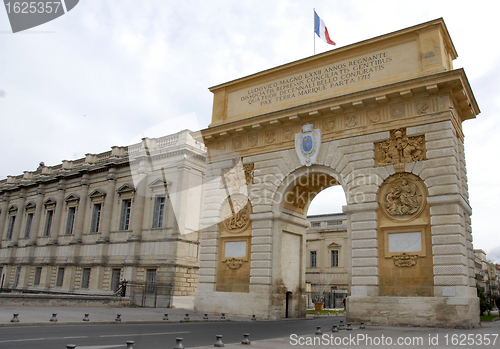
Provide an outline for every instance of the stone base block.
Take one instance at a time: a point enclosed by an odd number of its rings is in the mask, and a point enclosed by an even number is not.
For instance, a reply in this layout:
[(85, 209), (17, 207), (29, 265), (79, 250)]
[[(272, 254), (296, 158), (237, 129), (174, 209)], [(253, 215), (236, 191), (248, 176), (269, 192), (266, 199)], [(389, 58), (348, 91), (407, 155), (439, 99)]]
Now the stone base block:
[(210, 289), (204, 289), (204, 284), (199, 284), (196, 293), (194, 305), (196, 311), (202, 313), (224, 313), (228, 316), (250, 317), (253, 315), (260, 319), (268, 319), (273, 318), (273, 312), (270, 308), (269, 291), (267, 294), (259, 292), (242, 293), (236, 292), (217, 292)]
[(471, 328), (479, 326), (479, 301), (477, 297), (466, 298), (452, 297), (362, 297), (350, 296), (347, 301), (347, 320), (354, 323), (365, 322), (365, 324), (383, 325), (406, 326), (449, 327), (454, 328)]
[(194, 309), (194, 301), (195, 297), (193, 296), (172, 296), (171, 305), (172, 308), (187, 309), (191, 310)]

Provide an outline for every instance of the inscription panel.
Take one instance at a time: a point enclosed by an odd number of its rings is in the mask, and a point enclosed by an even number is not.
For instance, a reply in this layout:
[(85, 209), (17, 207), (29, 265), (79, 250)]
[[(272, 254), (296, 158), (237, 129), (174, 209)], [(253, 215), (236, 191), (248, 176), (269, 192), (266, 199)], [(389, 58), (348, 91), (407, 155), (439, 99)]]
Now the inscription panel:
[(417, 49), (415, 42), (409, 42), (394, 47), (324, 65), (317, 68), (294, 74), (265, 83), (234, 91), (229, 93), (228, 97), (227, 118), (240, 118), (244, 116), (256, 115), (306, 103), (315, 100), (319, 100), (345, 94), (359, 90), (378, 86), (382, 83), (386, 83), (393, 80), (408, 76), (415, 76), (419, 69)]
[(389, 252), (407, 252), (422, 251), (422, 243), (421, 232), (410, 232), (406, 233), (395, 233), (389, 234), (388, 238), (389, 244)]

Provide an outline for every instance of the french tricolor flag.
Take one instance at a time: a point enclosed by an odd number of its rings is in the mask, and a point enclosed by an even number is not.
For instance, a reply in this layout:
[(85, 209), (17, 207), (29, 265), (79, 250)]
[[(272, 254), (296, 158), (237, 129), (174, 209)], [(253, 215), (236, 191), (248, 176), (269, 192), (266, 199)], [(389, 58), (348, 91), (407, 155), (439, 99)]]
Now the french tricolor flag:
[(334, 42), (330, 39), (328, 31), (323, 20), (317, 15), (316, 11), (314, 11), (314, 21), (315, 33), (322, 39), (327, 43), (332, 45), (336, 45), (335, 42)]

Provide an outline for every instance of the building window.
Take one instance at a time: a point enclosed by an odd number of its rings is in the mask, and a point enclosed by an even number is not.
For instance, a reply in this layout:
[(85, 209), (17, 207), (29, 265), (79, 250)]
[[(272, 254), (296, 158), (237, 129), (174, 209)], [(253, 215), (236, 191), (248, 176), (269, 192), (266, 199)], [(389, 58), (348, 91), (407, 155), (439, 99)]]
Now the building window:
[(97, 203), (99, 204), (94, 204), (93, 209), (92, 219), (91, 226), (91, 233), (97, 233), (99, 229), (100, 218), (101, 212), (101, 203)]
[(159, 228), (163, 227), (164, 221), (165, 201), (165, 196), (156, 196), (155, 201), (154, 211), (153, 224), (153, 228)]
[(156, 279), (156, 269), (147, 269), (146, 278), (146, 292), (152, 293), (154, 291)]
[(20, 280), (21, 268), (22, 267), (17, 267), (16, 272), (14, 287), (15, 289), (18, 285)]
[(16, 216), (10, 216), (9, 219), (8, 227), (7, 232), (6, 239), (8, 240), (12, 239), (13, 230)]
[(48, 212), (47, 210), (46, 224), (45, 222), (44, 236), (50, 236), (51, 227), (52, 225), (53, 215), (54, 211), (53, 210), (49, 210)]
[(67, 221), (65, 234), (68, 235), (72, 235), (73, 231), (74, 222), (76, 213), (76, 207), (69, 207), (68, 210), (68, 216)]
[(35, 272), (34, 285), (38, 286), (40, 283), (41, 275), (42, 271), (42, 267), (37, 267)]
[(317, 267), (317, 251), (311, 251), (310, 254), (310, 267), (313, 268)]
[(131, 199), (127, 199), (122, 201), (122, 207), (120, 221), (120, 230), (123, 231), (129, 230), (130, 215), (131, 209)]
[(24, 237), (27, 238), (29, 238), (32, 224), (32, 222), (34, 214), (32, 213), (28, 213), (26, 224)]
[(113, 269), (112, 271), (111, 290), (114, 292), (118, 290), (120, 280), (121, 270), (122, 269)]
[(56, 282), (56, 286), (62, 287), (61, 286), (63, 285), (64, 273), (64, 268), (58, 268), (57, 278)]
[(338, 267), (339, 265), (339, 258), (338, 260), (339, 255), (339, 251), (335, 250), (331, 251), (331, 267)]
[(91, 268), (84, 268), (83, 271), (82, 275), (81, 288), (85, 288), (88, 289), (89, 287), (90, 278)]

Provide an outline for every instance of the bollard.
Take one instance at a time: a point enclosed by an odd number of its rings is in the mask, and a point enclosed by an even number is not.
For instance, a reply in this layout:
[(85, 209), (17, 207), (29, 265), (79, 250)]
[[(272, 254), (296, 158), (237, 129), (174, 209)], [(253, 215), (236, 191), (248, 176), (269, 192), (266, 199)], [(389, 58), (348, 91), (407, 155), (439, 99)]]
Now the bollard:
[(115, 321), (120, 322), (121, 322), (121, 314), (116, 314), (116, 316)]
[(253, 314), (251, 320), (254, 321), (256, 321), (256, 316), (254, 315)]
[(89, 314), (84, 314), (84, 316), (83, 321), (87, 321), (86, 322), (90, 321), (89, 318)]
[(168, 314), (164, 314), (163, 320), (168, 321), (166, 320), (170, 320), (168, 318)]
[(344, 321), (342, 320), (340, 320), (340, 323), (338, 327), (339, 330), (345, 330), (344, 323)]
[(322, 335), (321, 326), (317, 326), (317, 329), (315, 333), (317, 335)]
[(350, 322), (347, 324), (347, 330), (353, 330), (353, 329)]
[(127, 345), (126, 349), (133, 349), (133, 347), (134, 341), (126, 341), (126, 345)]
[(203, 320), (208, 320), (208, 314), (204, 314)]
[(246, 345), (250, 345), (251, 343), (249, 339), (249, 334), (245, 333), (243, 334), (244, 338), (241, 343), (241, 344)]
[(186, 314), (184, 320), (185, 321), (189, 321), (189, 314)]
[(182, 342), (183, 338), (176, 338), (176, 344), (173, 349), (184, 349), (184, 345), (183, 347)]
[(57, 317), (56, 319), (57, 313), (53, 313), (51, 318), (50, 321), (51, 322), (57, 322)]
[(359, 329), (360, 328), (361, 329), (365, 329), (365, 325), (364, 322), (361, 322)]
[(333, 325), (332, 330), (332, 332), (336, 333), (337, 331), (338, 333), (338, 329), (336, 325)]
[(67, 346), (66, 344), (66, 349), (75, 349), (76, 347), (76, 345), (72, 344), (68, 344)]
[(221, 316), (221, 320), (224, 320), (225, 318), (225, 313), (222, 313)]
[(214, 342), (214, 347), (224, 347), (224, 345), (222, 341), (222, 335), (216, 335), (216, 339), (217, 337), (215, 344)]
[(19, 322), (18, 315), (20, 314), (13, 314), (13, 317), (10, 322)]

